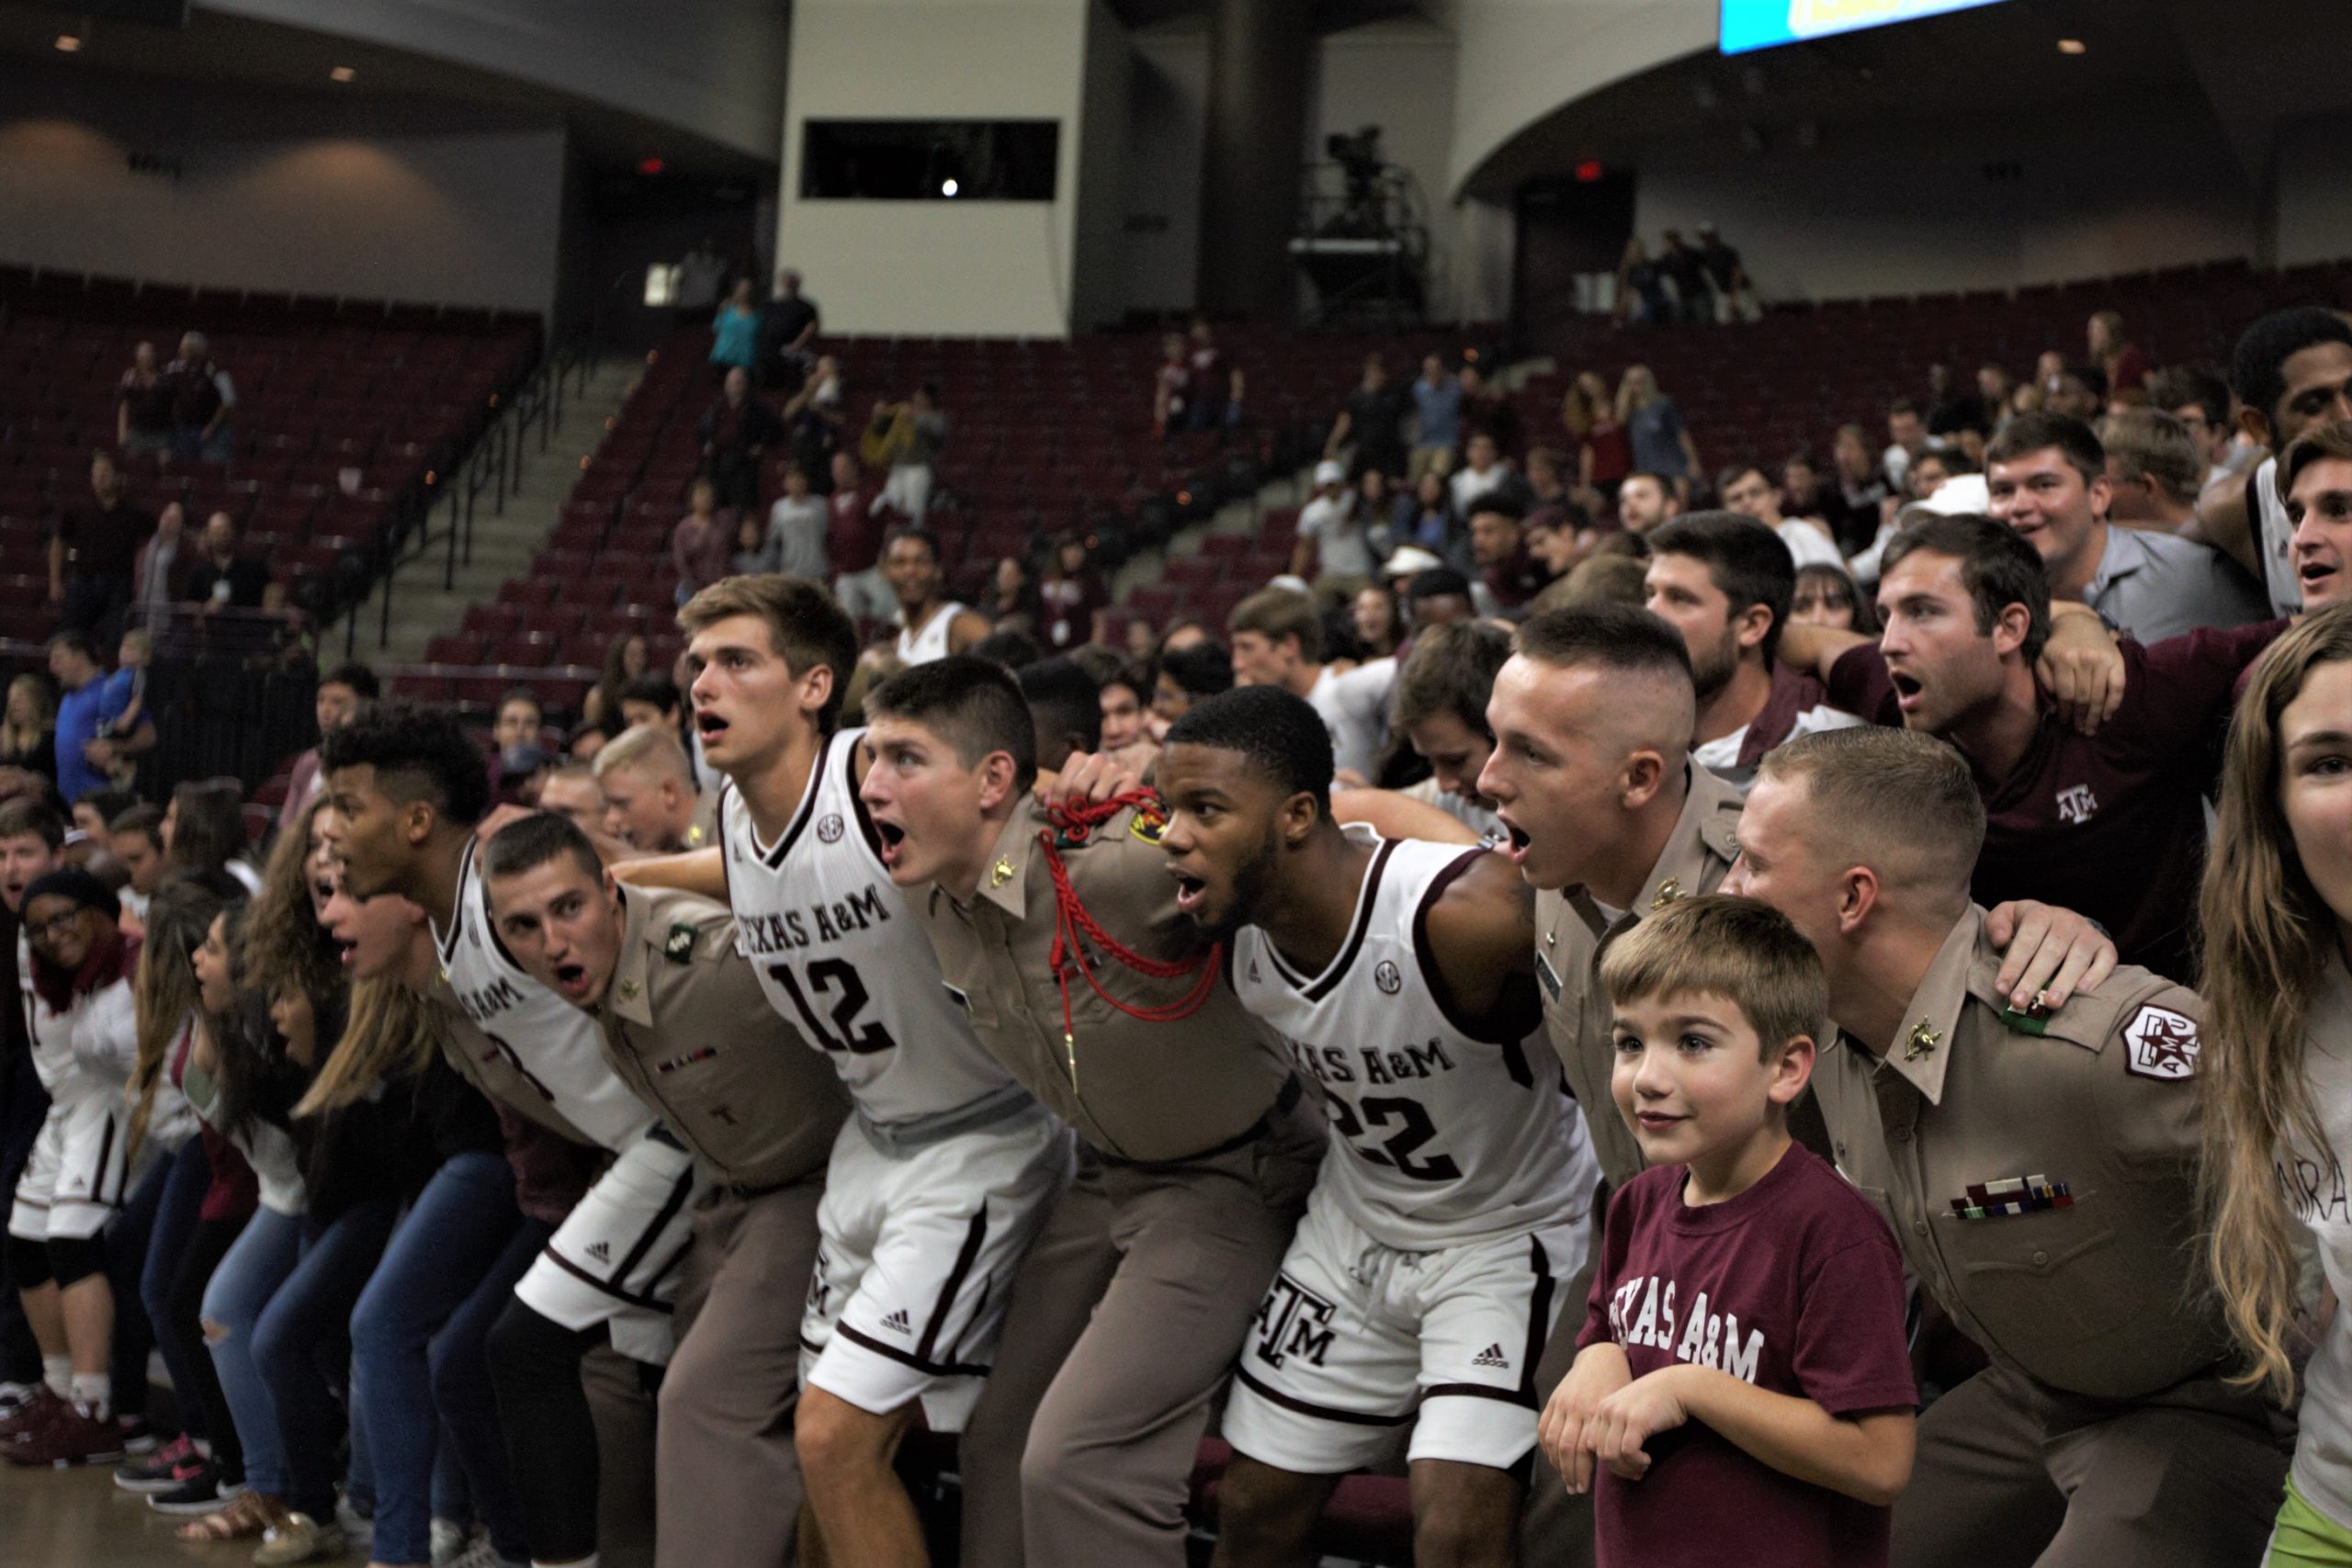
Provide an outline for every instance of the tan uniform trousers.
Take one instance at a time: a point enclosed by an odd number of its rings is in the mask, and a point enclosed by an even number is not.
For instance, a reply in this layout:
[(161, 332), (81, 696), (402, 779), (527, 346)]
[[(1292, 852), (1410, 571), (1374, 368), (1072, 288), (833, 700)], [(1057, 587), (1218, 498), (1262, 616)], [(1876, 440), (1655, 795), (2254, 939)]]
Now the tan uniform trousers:
[(1088, 1153), (1015, 1278), (1001, 1345), (962, 1441), (964, 1568), (1183, 1568), (1188, 1483), (1211, 1406), (1291, 1239), (1326, 1142), (1311, 1095), (1248, 1147), (1197, 1162), (1151, 1167), (1113, 1163)]
[(2147, 1401), (2127, 1404), (2054, 1394), (2017, 1373), (1996, 1366), (1972, 1377), (1931, 1405), (1919, 1420), (1917, 1462), (1894, 1514), (1891, 1568), (2248, 1568), (2260, 1562), (2281, 1497), (2292, 1436), (2255, 1400), (2203, 1380)]
[(798, 1390), (799, 1328), (818, 1246), (817, 1208), (824, 1188), (821, 1174), (749, 1199), (717, 1188), (697, 1202), (681, 1286), (680, 1342), (661, 1386), (655, 1465), (659, 1499), (658, 1568), (777, 1568), (791, 1562), (803, 1488), (790, 1423)]

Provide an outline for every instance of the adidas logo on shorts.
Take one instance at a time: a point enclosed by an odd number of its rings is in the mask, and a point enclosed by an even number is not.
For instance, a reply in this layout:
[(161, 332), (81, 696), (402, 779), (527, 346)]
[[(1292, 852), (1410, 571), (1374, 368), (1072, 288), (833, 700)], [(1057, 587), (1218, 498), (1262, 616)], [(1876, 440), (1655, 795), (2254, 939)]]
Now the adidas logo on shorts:
[(1472, 1360), (1473, 1367), (1508, 1369), (1511, 1363), (1500, 1346), (1497, 1344), (1491, 1344)]
[(597, 1241), (591, 1244), (586, 1249), (589, 1256), (599, 1262), (608, 1262), (610, 1258), (609, 1244), (604, 1241)]
[(903, 1308), (892, 1312), (884, 1319), (882, 1326), (887, 1329), (903, 1334), (910, 1332), (910, 1324), (907, 1314)]

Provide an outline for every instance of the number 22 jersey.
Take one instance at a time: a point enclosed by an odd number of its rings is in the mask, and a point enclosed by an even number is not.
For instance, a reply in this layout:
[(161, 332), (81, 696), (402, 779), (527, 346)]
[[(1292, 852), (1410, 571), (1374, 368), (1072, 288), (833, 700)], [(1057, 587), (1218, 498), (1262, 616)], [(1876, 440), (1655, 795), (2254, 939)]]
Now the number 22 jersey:
[(1246, 926), (1234, 939), (1230, 976), (1242, 1005), (1283, 1032), (1299, 1066), (1323, 1088), (1333, 1142), (1319, 1176), (1364, 1233), (1384, 1246), (1418, 1251), (1456, 1247), (1579, 1218), (1589, 1212), (1600, 1176), (1582, 1120), (1560, 1090), (1556, 1066), (1537, 1023), (1526, 1037), (1498, 1038), (1455, 1016), (1444, 999), (1429, 943), (1427, 916), (1446, 887), (1487, 851), (1416, 840), (1374, 840), (1366, 828), (1351, 827), (1351, 840), (1375, 844), (1347, 939), (1320, 975), (1298, 974), (1261, 928)]
[(865, 1118), (888, 1127), (949, 1115), (980, 1100), (1019, 1094), (1012, 1078), (985, 1052), (945, 986), (933, 950), (881, 863), (876, 832), (857, 795), (855, 763), (863, 728), (835, 732), (821, 749), (798, 807), (775, 844), (763, 844), (740, 792), (724, 787), (717, 814), (730, 905), (736, 916), (738, 951), (752, 964), (772, 1006), (829, 1055)]

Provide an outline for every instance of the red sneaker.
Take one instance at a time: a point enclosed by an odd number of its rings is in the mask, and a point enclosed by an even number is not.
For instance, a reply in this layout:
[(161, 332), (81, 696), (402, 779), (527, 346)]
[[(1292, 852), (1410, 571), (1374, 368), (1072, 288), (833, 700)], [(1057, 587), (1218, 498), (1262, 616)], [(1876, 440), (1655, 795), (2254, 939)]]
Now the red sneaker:
[(33, 1393), (17, 1406), (14, 1414), (0, 1419), (0, 1444), (9, 1443), (20, 1435), (42, 1429), (68, 1404), (44, 1384), (36, 1388)]
[(64, 1468), (77, 1464), (119, 1462), (126, 1456), (120, 1429), (111, 1418), (90, 1416), (80, 1405), (60, 1404), (64, 1407), (43, 1430), (22, 1435), (0, 1450), (0, 1456), (17, 1465)]

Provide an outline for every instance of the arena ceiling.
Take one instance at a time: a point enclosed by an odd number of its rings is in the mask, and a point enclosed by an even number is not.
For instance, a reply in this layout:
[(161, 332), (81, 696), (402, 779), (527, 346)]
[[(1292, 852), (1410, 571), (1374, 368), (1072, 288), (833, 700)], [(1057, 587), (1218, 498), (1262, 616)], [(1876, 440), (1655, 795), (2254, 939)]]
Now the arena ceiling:
[[(80, 69), (158, 81), (264, 85), (286, 98), (313, 97), (323, 106), (356, 101), (383, 112), (414, 102), (569, 123), (575, 146), (593, 169), (631, 169), (655, 157), (676, 174), (713, 178), (773, 177), (776, 160), (758, 159), (695, 134), (586, 97), (420, 53), (198, 7), (181, 31), (75, 17), (68, 6), (0, 0), (0, 56), (60, 70)], [(81, 37), (82, 47), (68, 56), (57, 48), (60, 36)], [(331, 73), (341, 68), (352, 72), (349, 82), (337, 82)]]

